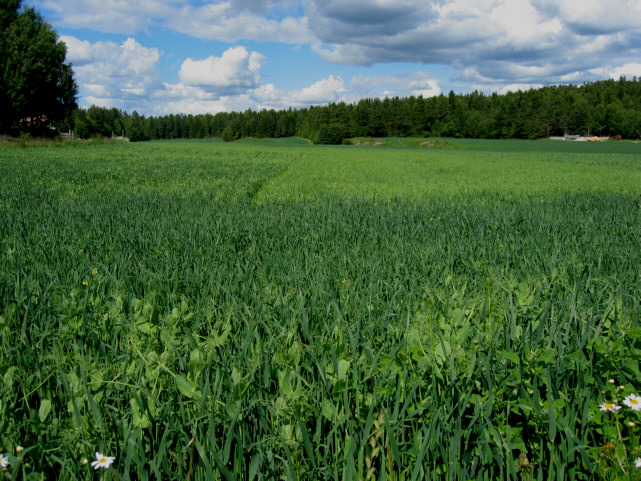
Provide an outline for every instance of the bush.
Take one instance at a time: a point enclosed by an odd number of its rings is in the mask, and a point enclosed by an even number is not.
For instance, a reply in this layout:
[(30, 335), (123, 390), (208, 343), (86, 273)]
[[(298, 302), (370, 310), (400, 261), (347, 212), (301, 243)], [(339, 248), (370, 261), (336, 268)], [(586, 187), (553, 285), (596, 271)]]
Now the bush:
[(342, 143), (346, 136), (344, 129), (340, 125), (336, 124), (330, 124), (324, 125), (320, 128), (318, 139), (318, 144), (327, 144), (338, 145)]

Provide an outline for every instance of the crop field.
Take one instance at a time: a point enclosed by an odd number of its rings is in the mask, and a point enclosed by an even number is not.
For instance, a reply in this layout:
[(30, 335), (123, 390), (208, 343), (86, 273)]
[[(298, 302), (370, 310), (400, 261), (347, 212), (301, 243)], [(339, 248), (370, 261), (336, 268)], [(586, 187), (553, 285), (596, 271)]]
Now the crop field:
[[(639, 479), (641, 412), (622, 403), (641, 389), (641, 144), (449, 140), (438, 144), (391, 138), (381, 145), (322, 147), (287, 138), (226, 143), (219, 141), (164, 141), (124, 144), (0, 147), (0, 448), (6, 479), (205, 480), (488, 480)], [(107, 470), (93, 471), (94, 453), (116, 458)], [(602, 410), (602, 403), (618, 404), (622, 410)]]

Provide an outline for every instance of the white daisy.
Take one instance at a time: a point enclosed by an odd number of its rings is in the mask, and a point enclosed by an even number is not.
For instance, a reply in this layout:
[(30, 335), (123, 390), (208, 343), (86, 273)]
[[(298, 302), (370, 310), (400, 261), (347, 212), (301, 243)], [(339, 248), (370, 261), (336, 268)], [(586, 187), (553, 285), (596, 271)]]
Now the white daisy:
[(0, 469), (6, 469), (10, 463), (8, 457), (9, 456), (7, 456), (0, 454)]
[(606, 411), (613, 412), (617, 411), (621, 409), (621, 406), (619, 406), (613, 403), (604, 403), (599, 406), (601, 411)]
[(115, 457), (106, 456), (100, 453), (96, 452), (95, 455), (96, 460), (91, 463), (91, 466), (96, 470), (100, 468), (109, 468), (114, 461)]
[(635, 460), (635, 467), (637, 468), (641, 468), (641, 457), (640, 457)]
[(641, 411), (641, 397), (634, 394), (631, 394), (624, 399), (623, 403), (630, 408), (635, 411)]

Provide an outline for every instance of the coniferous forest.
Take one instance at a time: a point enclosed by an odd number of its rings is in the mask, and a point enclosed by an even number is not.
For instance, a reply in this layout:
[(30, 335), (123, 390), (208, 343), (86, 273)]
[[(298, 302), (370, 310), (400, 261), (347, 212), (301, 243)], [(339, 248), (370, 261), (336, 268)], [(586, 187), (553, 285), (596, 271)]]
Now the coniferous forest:
[(227, 141), (248, 137), (270, 138), (299, 136), (320, 144), (340, 144), (344, 139), (355, 137), (420, 136), (499, 139), (533, 139), (572, 134), (609, 136), (636, 139), (641, 137), (641, 79), (620, 79), (582, 84), (551, 86), (531, 90), (487, 95), (479, 92), (442, 95), (426, 98), (421, 97), (373, 99), (364, 99), (354, 104), (336, 103), (299, 109), (251, 111), (195, 115), (142, 116), (135, 111), (130, 114), (114, 108), (109, 109), (93, 106), (86, 110), (79, 109), (58, 128), (74, 130), (76, 137), (124, 135), (133, 141), (160, 139), (220, 137)]

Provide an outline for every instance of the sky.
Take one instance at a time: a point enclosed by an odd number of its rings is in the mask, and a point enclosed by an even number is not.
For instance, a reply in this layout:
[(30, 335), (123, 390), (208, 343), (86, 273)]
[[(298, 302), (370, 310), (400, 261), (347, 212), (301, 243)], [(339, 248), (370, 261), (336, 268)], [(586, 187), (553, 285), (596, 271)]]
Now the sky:
[(557, 84), (579, 84), (596, 80), (641, 77), (641, 0), (401, 0), (24, 0), (41, 13), (67, 45), (67, 60), (72, 63), (79, 89), (79, 105), (113, 107), (146, 115), (215, 113), (225, 111), (297, 108), (343, 101), (350, 103), (362, 98), (422, 96), (479, 91), (485, 93), (515, 91)]

